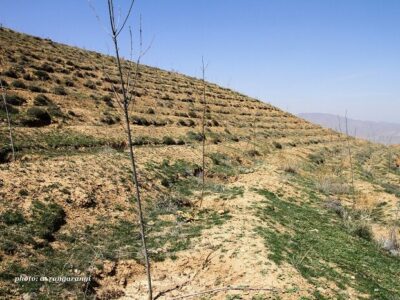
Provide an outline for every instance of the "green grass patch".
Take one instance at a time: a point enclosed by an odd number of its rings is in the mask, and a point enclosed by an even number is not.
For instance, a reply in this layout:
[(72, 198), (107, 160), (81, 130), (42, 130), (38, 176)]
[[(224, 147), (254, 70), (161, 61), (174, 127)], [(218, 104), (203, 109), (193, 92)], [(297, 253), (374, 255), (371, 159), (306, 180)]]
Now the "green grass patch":
[[(279, 265), (288, 263), (295, 267), (303, 277), (318, 286), (323, 278), (336, 284), (340, 290), (350, 286), (362, 293), (369, 294), (372, 299), (395, 299), (400, 296), (400, 283), (398, 279), (400, 275), (400, 259), (389, 255), (374, 243), (350, 234), (336, 214), (315, 206), (314, 202), (298, 204), (292, 199), (286, 200), (266, 190), (257, 191), (266, 199), (256, 207), (257, 216), (270, 225), (266, 227), (260, 225), (256, 230), (258, 234), (264, 238), (266, 246), (271, 250), (270, 259)], [(287, 229), (284, 233), (275, 228), (277, 224)], [(355, 276), (354, 280), (349, 276)]]

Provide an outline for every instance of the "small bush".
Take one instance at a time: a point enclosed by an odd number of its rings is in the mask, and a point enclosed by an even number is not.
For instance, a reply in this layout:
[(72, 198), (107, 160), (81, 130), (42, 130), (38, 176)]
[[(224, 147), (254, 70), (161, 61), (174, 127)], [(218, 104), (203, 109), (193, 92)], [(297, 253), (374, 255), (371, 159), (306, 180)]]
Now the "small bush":
[(309, 155), (309, 160), (313, 163), (319, 165), (324, 164), (325, 160), (323, 156), (321, 155), (323, 154), (317, 153), (315, 154), (313, 153)]
[(186, 122), (184, 121), (186, 120), (181, 119), (180, 118), (177, 122), (178, 125), (183, 126), (187, 126)]
[(276, 149), (282, 149), (283, 147), (281, 143), (275, 141), (274, 140), (273, 145)]
[(47, 106), (51, 104), (52, 104), (52, 102), (47, 96), (43, 94), (38, 94), (34, 99), (34, 105), (39, 106)]
[(55, 104), (51, 104), (47, 109), (48, 113), (52, 116), (57, 117), (65, 117), (64, 113), (62, 111), (59, 106), (58, 106)]
[(0, 79), (1, 86), (0, 84), (0, 86), (4, 87), (2, 88), (8, 87), (8, 85), (7, 81), (6, 81), (2, 79)]
[(164, 143), (162, 144), (169, 145), (176, 145), (176, 143), (174, 139), (168, 136), (164, 136), (162, 142)]
[(96, 85), (95, 82), (94, 82), (91, 80), (87, 80), (84, 84), (84, 86), (88, 88), (93, 90), (96, 89)]
[(69, 87), (73, 87), (75, 85), (73, 80), (72, 80), (68, 78), (67, 77), (64, 81), (65, 86)]
[(191, 140), (199, 141), (203, 141), (203, 137), (202, 133), (195, 132), (191, 131), (190, 130), (187, 134), (188, 138)]
[(8, 225), (17, 225), (25, 223), (25, 221), (24, 217), (21, 213), (17, 211), (9, 210), (0, 215), (0, 221), (5, 224)]
[(64, 96), (68, 94), (67, 93), (65, 89), (63, 88), (65, 87), (59, 86), (58, 86), (54, 88), (54, 92), (56, 95), (60, 95)]
[(195, 111), (189, 111), (188, 116), (189, 114), (189, 117), (193, 118), (197, 118), (198, 117)]
[(106, 105), (110, 107), (114, 107), (114, 104), (113, 104), (111, 96), (107, 95), (104, 95), (102, 98), (102, 99), (105, 103)]
[(354, 235), (364, 239), (368, 241), (372, 241), (373, 239), (373, 235), (371, 227), (368, 223), (364, 222), (356, 222), (358, 223), (354, 224), (354, 229), (353, 227), (352, 232)]
[(186, 122), (187, 126), (192, 127), (194, 127), (196, 123), (192, 120), (190, 118), (188, 121), (187, 119), (187, 124)]
[(35, 70), (34, 73), (34, 75), (38, 77), (39, 80), (46, 81), (50, 79), (50, 77), (47, 72), (46, 72), (42, 70)]
[(3, 102), (0, 102), (0, 111), (2, 112), (6, 112), (6, 107), (9, 114), (15, 114), (19, 113), (19, 110), (11, 105), (7, 103), (5, 106)]
[(23, 75), (23, 79), (27, 81), (31, 81), (33, 79), (30, 73), (27, 73)]
[(66, 216), (65, 212), (61, 206), (55, 203), (45, 204), (35, 200), (32, 204), (32, 216), (34, 220), (33, 231), (40, 237), (47, 240), (53, 240), (53, 234), (58, 231), (65, 222), (65, 218)]
[(11, 78), (15, 78), (15, 79), (19, 78), (19, 76), (15, 69), (10, 68), (10, 69), (3, 72), (3, 76), (4, 75)]
[(36, 69), (41, 70), (46, 72), (51, 73), (55, 72), (54, 71), (54, 68), (49, 64), (48, 63), (44, 63), (39, 67)]
[(115, 116), (107, 113), (105, 113), (103, 117), (99, 120), (102, 122), (109, 125), (112, 125), (117, 123), (120, 122), (120, 118), (119, 116)]
[(262, 155), (256, 150), (254, 149), (247, 152), (247, 153), (250, 157), (254, 157)]
[(33, 127), (37, 127), (46, 126), (51, 124), (51, 117), (47, 111), (42, 109), (38, 107), (32, 107), (27, 110), (26, 117), (21, 120), (22, 124), (26, 126)]
[(4, 146), (0, 148), (0, 163), (7, 163), (11, 161), (12, 157), (12, 151), (10, 146)]
[(341, 195), (350, 193), (351, 190), (350, 185), (336, 178), (332, 177), (322, 177), (317, 180), (316, 185), (317, 190), (325, 194), (330, 195)]
[(29, 87), (28, 85), (28, 89), (33, 92), (38, 93), (43, 93), (47, 92), (47, 90), (40, 87), (34, 85), (30, 85)]
[(148, 114), (155, 114), (155, 110), (153, 108), (149, 108), (147, 111)]
[(17, 95), (6, 95), (6, 102), (9, 104), (16, 106), (21, 106), (27, 102), (25, 99)]
[(212, 139), (212, 143), (214, 144), (218, 144), (222, 142), (222, 141), (219, 137), (215, 137)]
[(26, 89), (26, 86), (24, 82), (20, 80), (16, 80), (12, 82), (12, 86), (16, 88)]
[(150, 126), (152, 123), (145, 118), (136, 116), (133, 116), (131, 119), (132, 123), (136, 125), (145, 126)]

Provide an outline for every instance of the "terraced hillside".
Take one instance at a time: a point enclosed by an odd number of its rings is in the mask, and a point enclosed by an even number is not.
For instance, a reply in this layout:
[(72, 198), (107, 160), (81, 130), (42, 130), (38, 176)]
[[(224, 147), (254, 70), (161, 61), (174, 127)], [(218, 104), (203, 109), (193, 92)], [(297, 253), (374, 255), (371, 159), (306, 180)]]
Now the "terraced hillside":
[[(161, 300), (193, 294), (194, 299), (292, 299), (355, 298), (396, 299), (400, 297), (398, 245), (395, 239), (399, 224), (400, 172), (395, 163), (400, 150), (351, 139), (307, 122), (270, 105), (210, 83), (206, 83), (206, 196), (203, 206), (199, 208), (202, 134), (200, 129), (203, 105), (201, 99), (203, 83), (198, 79), (141, 65), (138, 86), (130, 117), (139, 169), (139, 181), (144, 195), (146, 220), (155, 291)], [(67, 298), (111, 298), (144, 299), (146, 292), (145, 277), (135, 210), (125, 136), (118, 105), (115, 100), (112, 85), (117, 83), (115, 60), (111, 57), (2, 29), (0, 35), (1, 81), (6, 90), (7, 108), (10, 112), (16, 149), (16, 161), (11, 161), (5, 105), (0, 105), (0, 229), (1, 233), (0, 270), (0, 296), (10, 298), (37, 295), (44, 299)], [(30, 276), (91, 276), (91, 282), (15, 281), (22, 274)]]

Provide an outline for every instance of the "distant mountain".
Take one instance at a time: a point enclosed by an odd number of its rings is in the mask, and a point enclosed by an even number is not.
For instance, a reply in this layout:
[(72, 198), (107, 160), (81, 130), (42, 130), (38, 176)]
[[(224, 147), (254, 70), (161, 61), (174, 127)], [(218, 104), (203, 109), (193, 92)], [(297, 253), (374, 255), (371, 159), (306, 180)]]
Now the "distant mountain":
[[(354, 136), (376, 142), (386, 144), (400, 144), (400, 124), (381, 122), (363, 121), (351, 119), (348, 119), (348, 129), (349, 135)], [(345, 133), (346, 132), (345, 123), (345, 117), (336, 115), (321, 113), (300, 113), (298, 116), (313, 123), (321, 125), (321, 126)]]

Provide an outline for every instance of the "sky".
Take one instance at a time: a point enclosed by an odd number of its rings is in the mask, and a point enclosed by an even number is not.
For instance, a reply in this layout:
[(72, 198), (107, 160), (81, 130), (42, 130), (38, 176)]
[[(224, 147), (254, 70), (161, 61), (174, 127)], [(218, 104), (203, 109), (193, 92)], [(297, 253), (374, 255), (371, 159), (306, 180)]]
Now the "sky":
[[(152, 46), (143, 59), (145, 64), (197, 77), (201, 76), (201, 56), (207, 62), (206, 80), (216, 83), (272, 104), (293, 113), (310, 112), (330, 113), (344, 115), (346, 110), (350, 118), (375, 121), (400, 122), (400, 1), (392, 0), (214, 0), (136, 0), (128, 25), (132, 27), (137, 54), (139, 20), (142, 15), (143, 44)], [(53, 0), (1, 0), (0, 22), (3, 26), (22, 32), (51, 39), (55, 41), (112, 55), (111, 39), (107, 33), (109, 27), (106, 0), (82, 0), (57, 1)], [(124, 56), (129, 56), (129, 36), (126, 30), (121, 35), (121, 50)], [(122, 19), (129, 5), (130, 0), (114, 0)]]

